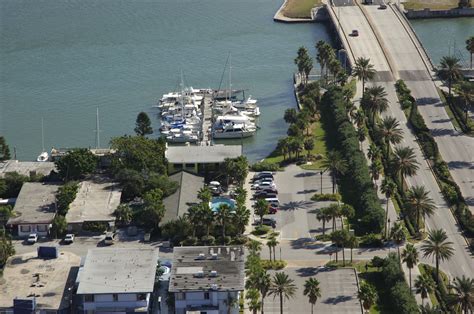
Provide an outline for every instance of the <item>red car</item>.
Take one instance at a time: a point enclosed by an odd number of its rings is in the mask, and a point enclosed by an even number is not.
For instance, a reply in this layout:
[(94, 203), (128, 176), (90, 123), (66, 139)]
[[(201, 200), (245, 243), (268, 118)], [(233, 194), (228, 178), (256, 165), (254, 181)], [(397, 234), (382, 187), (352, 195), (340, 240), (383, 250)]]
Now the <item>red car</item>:
[(270, 206), (269, 209), (269, 214), (276, 214), (278, 210), (278, 208), (273, 206)]

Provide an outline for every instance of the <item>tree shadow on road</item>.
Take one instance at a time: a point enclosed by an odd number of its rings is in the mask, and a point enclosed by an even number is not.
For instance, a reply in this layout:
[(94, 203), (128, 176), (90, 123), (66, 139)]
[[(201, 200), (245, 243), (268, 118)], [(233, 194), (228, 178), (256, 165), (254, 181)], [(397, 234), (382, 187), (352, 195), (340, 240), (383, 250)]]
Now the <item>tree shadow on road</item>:
[(291, 201), (280, 206), (280, 209), (283, 210), (293, 210), (304, 209), (313, 208), (314, 202), (310, 201)]
[(295, 240), (291, 240), (290, 244), (293, 250), (294, 249), (319, 249), (324, 247), (324, 244), (320, 242), (317, 242), (310, 238), (300, 238)]
[(448, 162), (448, 164), (449, 168), (462, 169), (474, 169), (474, 163), (462, 161), (450, 161), (452, 162)]
[(327, 299), (323, 301), (323, 303), (328, 304), (333, 304), (335, 305), (342, 302), (346, 302), (355, 299), (351, 296), (339, 296), (335, 297), (327, 298)]

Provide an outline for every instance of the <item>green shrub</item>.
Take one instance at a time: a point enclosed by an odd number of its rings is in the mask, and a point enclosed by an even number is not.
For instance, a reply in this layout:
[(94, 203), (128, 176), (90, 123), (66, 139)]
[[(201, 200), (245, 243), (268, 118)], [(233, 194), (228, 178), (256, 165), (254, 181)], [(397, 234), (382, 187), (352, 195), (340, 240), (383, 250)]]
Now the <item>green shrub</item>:
[(280, 270), (286, 267), (287, 263), (286, 261), (280, 260), (273, 261), (267, 260), (261, 260), (261, 264), (264, 269), (267, 270), (271, 269), (272, 270)]
[(238, 236), (234, 238), (233, 238), (231, 242), (231, 244), (236, 245), (244, 245), (248, 242), (248, 238), (245, 236)]
[(201, 240), (202, 244), (207, 246), (214, 245), (215, 243), (215, 237), (211, 235), (207, 236), (205, 236), (201, 237)]
[(196, 237), (190, 236), (185, 239), (186, 240), (181, 241), (181, 244), (185, 246), (196, 246), (198, 241), (198, 239)]
[(320, 234), (320, 235), (315, 236), (315, 240), (322, 241), (331, 241), (331, 237), (330, 234), (326, 234), (324, 235)]
[(451, 205), (455, 204), (457, 201), (458, 196), (454, 187), (448, 184), (442, 184), (442, 192), (447, 202)]
[(255, 172), (268, 171), (276, 171), (280, 170), (280, 166), (279, 165), (275, 163), (271, 163), (266, 161), (261, 161), (256, 163), (255, 163), (250, 166), (250, 169)]
[(253, 235), (258, 236), (266, 234), (272, 230), (273, 229), (269, 226), (264, 225), (260, 225), (256, 227), (252, 232)]
[(58, 188), (58, 191), (56, 195), (56, 199), (57, 207), (59, 213), (64, 216), (66, 215), (69, 209), (69, 205), (73, 202), (76, 197), (77, 193), (79, 189), (79, 185), (76, 181), (71, 181)]
[(85, 221), (82, 225), (82, 229), (86, 231), (97, 232), (105, 232), (108, 228), (108, 223), (106, 222), (99, 222)]
[(446, 162), (442, 161), (439, 161), (435, 164), (434, 169), (436, 174), (440, 180), (445, 181), (450, 179), (450, 175), (448, 166)]
[(383, 246), (383, 242), (379, 234), (374, 234), (373, 233), (366, 235), (362, 236), (360, 243), (359, 241), (359, 246), (362, 247), (381, 247)]
[(341, 201), (342, 199), (341, 195), (337, 193), (335, 194), (316, 194), (311, 197), (311, 200), (316, 201)]

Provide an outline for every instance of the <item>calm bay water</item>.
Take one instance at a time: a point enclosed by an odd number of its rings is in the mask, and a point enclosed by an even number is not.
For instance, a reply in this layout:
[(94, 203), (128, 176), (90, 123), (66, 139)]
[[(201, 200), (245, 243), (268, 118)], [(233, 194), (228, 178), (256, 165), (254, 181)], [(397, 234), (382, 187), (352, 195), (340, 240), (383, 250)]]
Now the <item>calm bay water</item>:
[[(290, 75), (296, 70), (293, 61), (297, 48), (304, 44), (314, 53), (314, 42), (328, 39), (325, 26), (317, 24), (302, 24), (290, 25), (274, 23), (271, 17), (281, 4), (280, 0), (63, 0), (0, 0), (0, 134), (5, 135), (9, 144), (17, 148), (17, 158), (24, 160), (34, 159), (41, 150), (41, 117), (45, 118), (45, 148), (56, 147), (95, 146), (95, 119), (96, 107), (100, 108), (101, 146), (106, 146), (110, 137), (133, 133), (135, 115), (141, 111), (155, 114), (151, 106), (164, 93), (175, 89), (182, 69), (188, 86), (217, 89), (228, 53), (232, 52), (232, 78), (234, 87), (248, 89), (248, 93), (259, 100), (262, 113), (259, 124), (263, 127), (254, 138), (246, 140), (244, 150), (251, 160), (263, 158), (273, 149), (277, 141), (286, 131), (282, 116), (284, 109), (295, 106)], [(439, 38), (439, 24), (451, 36), (457, 36), (462, 43), (467, 29), (474, 29), (473, 20), (454, 20), (415, 21), (415, 27), (430, 53), (435, 53), (440, 40), (450, 40), (447, 36)], [(153, 119), (156, 128), (159, 123)]]

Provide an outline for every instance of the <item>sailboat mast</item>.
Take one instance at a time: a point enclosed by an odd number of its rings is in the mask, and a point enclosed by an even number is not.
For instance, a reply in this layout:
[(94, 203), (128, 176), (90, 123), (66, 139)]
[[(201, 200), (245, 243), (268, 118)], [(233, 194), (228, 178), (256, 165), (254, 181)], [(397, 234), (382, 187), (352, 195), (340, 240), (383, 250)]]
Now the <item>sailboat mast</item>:
[(44, 143), (44, 120), (42, 117), (41, 122), (41, 128), (42, 144), (42, 152), (45, 152)]
[(232, 85), (231, 80), (232, 70), (231, 57), (231, 53), (229, 53), (229, 100), (232, 104)]
[(99, 127), (99, 107), (97, 107), (96, 114), (96, 149), (98, 149), (100, 148), (100, 144)]

